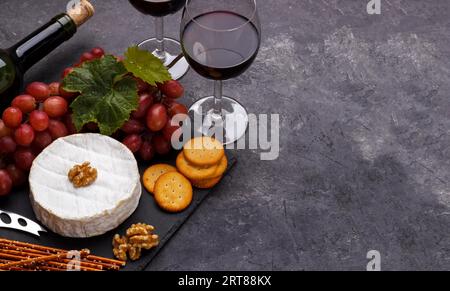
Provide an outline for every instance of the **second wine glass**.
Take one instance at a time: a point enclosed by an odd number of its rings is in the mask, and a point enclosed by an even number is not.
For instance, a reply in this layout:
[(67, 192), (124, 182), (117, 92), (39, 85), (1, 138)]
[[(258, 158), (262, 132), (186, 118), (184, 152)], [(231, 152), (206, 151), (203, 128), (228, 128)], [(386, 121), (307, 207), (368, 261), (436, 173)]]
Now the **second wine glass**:
[(170, 14), (173, 14), (179, 11), (185, 4), (186, 0), (129, 0), (130, 3), (139, 11), (145, 14), (155, 17), (155, 28), (156, 36), (143, 41), (139, 44), (139, 48), (147, 50), (151, 52), (163, 62), (165, 66), (173, 65), (169, 69), (173, 79), (177, 80), (185, 75), (189, 68), (189, 64), (187, 63), (185, 58), (180, 59), (174, 64), (172, 64), (181, 53), (181, 49), (180, 42), (172, 38), (166, 37), (164, 35), (164, 17)]
[(236, 77), (246, 71), (255, 59), (258, 53), (261, 41), (260, 32), (260, 25), (255, 0), (187, 0), (183, 15), (181, 27), (181, 39), (184, 55), (193, 69), (202, 76), (215, 81), (214, 95), (200, 99), (189, 109), (195, 116), (203, 118), (201, 128), (194, 129), (205, 135), (213, 135), (224, 144), (231, 144), (244, 136), (248, 126), (248, 115), (246, 110), (239, 102), (232, 98), (223, 96), (222, 89), (222, 81)]

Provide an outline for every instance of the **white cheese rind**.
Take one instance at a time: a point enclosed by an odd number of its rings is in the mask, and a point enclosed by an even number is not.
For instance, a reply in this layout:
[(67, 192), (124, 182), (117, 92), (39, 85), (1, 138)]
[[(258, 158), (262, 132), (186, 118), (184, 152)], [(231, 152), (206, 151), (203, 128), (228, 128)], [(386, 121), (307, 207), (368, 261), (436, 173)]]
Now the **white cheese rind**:
[[(137, 208), (142, 190), (137, 163), (131, 151), (118, 141), (99, 134), (78, 134), (56, 140), (35, 159), (30, 174), (30, 199), (37, 218), (52, 231), (65, 237), (84, 238), (101, 235), (117, 227), (127, 219)], [(68, 171), (76, 164), (80, 164), (87, 161), (98, 170), (97, 180), (90, 186), (83, 188), (75, 188), (67, 177)]]

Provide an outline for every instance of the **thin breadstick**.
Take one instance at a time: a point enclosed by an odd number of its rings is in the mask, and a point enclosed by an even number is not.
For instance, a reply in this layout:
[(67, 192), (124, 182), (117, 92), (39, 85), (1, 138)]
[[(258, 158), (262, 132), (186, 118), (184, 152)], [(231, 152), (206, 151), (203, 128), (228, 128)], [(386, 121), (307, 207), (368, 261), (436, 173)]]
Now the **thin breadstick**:
[[(43, 252), (39, 253), (35, 253), (38, 251), (33, 252), (29, 252), (26, 250), (19, 248), (14, 249), (10, 249), (10, 247), (6, 248), (8, 249), (3, 248), (3, 253), (5, 253), (20, 256), (25, 256), (33, 258), (36, 257), (48, 256), (50, 254)], [(93, 263), (80, 261), (80, 266), (87, 267), (89, 268), (102, 270), (103, 266), (102, 265)], [(74, 260), (67, 259), (66, 257), (59, 260), (64, 263), (69, 263), (73, 261)], [(2, 247), (4, 246), (0, 246), (0, 250)]]
[(65, 254), (56, 254), (58, 255), (53, 255), (40, 257), (36, 258), (32, 258), (24, 260), (12, 262), (0, 265), (0, 269), (7, 269), (13, 267), (22, 267), (32, 265), (34, 265), (38, 263), (47, 262), (60, 259)]
[[(36, 269), (34, 270), (43, 271), (64, 271), (64, 269), (60, 269), (52, 267), (41, 265), (43, 266), (36, 266)], [(32, 271), (35, 269), (32, 269), (24, 267), (13, 267), (8, 270), (17, 271)], [(10, 260), (6, 260), (0, 259), (0, 263), (7, 263), (11, 262)]]
[[(0, 249), (5, 249), (25, 252), (40, 255), (47, 255), (52, 253), (56, 253), (57, 252), (52, 252), (40, 250), (36, 250), (28, 247), (15, 246), (11, 244), (0, 242)], [(82, 260), (82, 265), (86, 264), (87, 267), (91, 267), (96, 268), (95, 264), (96, 265), (108, 270), (118, 270), (121, 268), (118, 265), (104, 262), (96, 261), (98, 260), (89, 259), (90, 255), (83, 259)], [(65, 262), (70, 260), (63, 260)]]
[[(0, 258), (4, 258), (9, 259), (14, 261), (35, 260), (39, 258), (33, 258), (29, 256), (21, 256), (14, 254), (10, 254), (11, 251), (5, 250), (0, 250)], [(60, 269), (58, 270), (63, 270), (67, 271), (67, 264), (61, 263), (56, 260), (51, 260), (44, 263), (49, 267), (51, 266)], [(80, 270), (83, 271), (102, 271), (101, 269), (93, 268), (82, 266), (80, 266)], [(60, 253), (62, 254), (52, 255), (53, 256), (60, 256), (64, 257), (68, 255), (66, 254)], [(0, 265), (0, 269), (4, 268), (2, 267), (4, 266)]]
[[(37, 245), (22, 242), (9, 240), (0, 238), (0, 243), (4, 243), (9, 245), (16, 246), (26, 247), (37, 250), (54, 253), (65, 252), (66, 252), (66, 250), (55, 248), (48, 247)], [(92, 255), (89, 255), (85, 258), (96, 262), (103, 262), (109, 264), (116, 265), (122, 267), (126, 265), (126, 262), (121, 261)]]

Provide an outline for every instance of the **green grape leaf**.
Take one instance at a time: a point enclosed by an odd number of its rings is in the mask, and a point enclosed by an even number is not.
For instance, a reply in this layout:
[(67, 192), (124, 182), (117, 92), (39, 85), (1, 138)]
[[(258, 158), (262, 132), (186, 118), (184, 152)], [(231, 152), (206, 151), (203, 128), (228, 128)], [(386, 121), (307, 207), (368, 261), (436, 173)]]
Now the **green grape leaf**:
[(157, 83), (163, 83), (172, 79), (171, 75), (167, 69), (160, 60), (151, 53), (145, 50), (142, 50), (135, 46), (129, 48), (125, 54), (124, 64), (127, 70), (133, 74), (134, 76), (139, 78), (151, 85), (156, 86)]
[(136, 80), (129, 75), (123, 63), (117, 61), (115, 57), (109, 55), (99, 59), (84, 63), (81, 67), (77, 68), (63, 80), (63, 89), (69, 92), (77, 92), (81, 94), (72, 102), (71, 107), (73, 111), (73, 121), (78, 131), (85, 125), (91, 122), (98, 123), (101, 134), (107, 135), (111, 135), (115, 132), (130, 118), (130, 114), (138, 108), (139, 98), (137, 92), (137, 85)]

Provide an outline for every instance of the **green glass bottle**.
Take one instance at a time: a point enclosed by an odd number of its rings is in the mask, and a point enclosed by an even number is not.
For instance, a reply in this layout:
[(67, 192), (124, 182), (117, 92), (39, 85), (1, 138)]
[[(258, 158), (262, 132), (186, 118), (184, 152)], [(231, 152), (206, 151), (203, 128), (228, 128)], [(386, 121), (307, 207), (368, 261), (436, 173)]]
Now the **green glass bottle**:
[(77, 6), (72, 8), (68, 12), (56, 16), (49, 22), (10, 48), (8, 49), (0, 49), (0, 109), (2, 110), (9, 106), (12, 99), (18, 94), (21, 89), (24, 75), (27, 70), (64, 42), (71, 38), (76, 32), (78, 27), (90, 18), (94, 12), (92, 5), (86, 0), (77, 1)]

